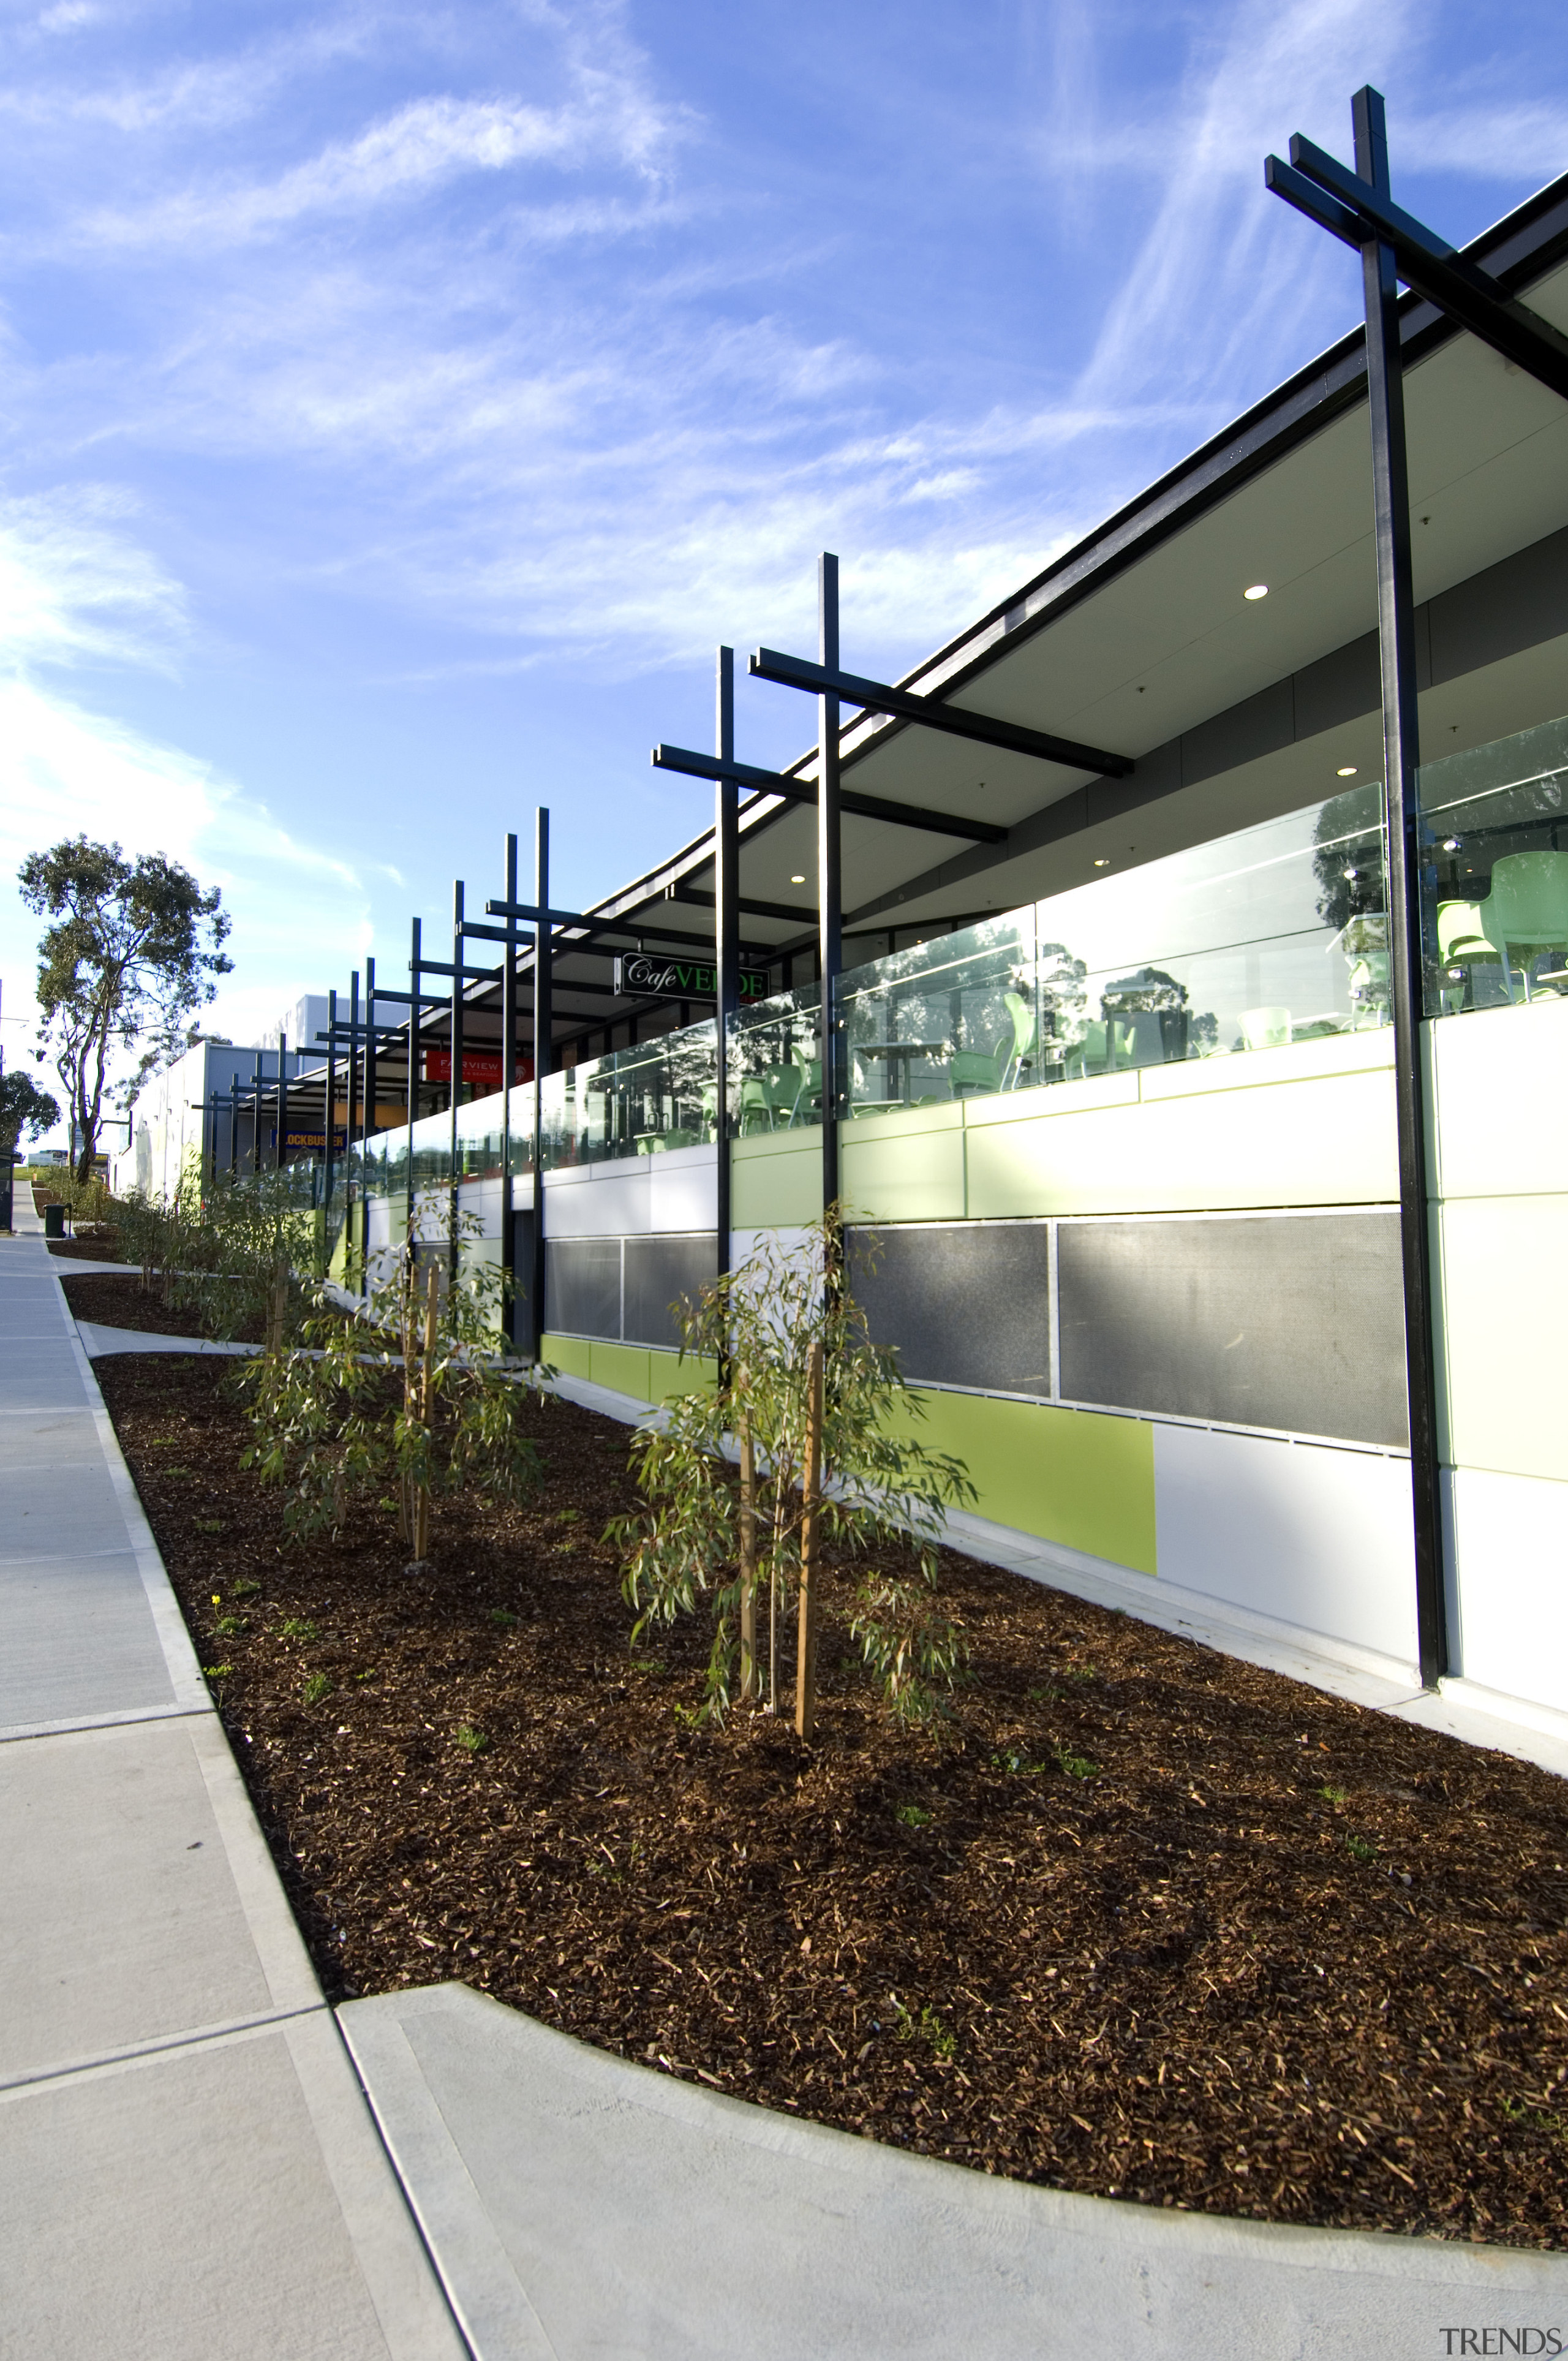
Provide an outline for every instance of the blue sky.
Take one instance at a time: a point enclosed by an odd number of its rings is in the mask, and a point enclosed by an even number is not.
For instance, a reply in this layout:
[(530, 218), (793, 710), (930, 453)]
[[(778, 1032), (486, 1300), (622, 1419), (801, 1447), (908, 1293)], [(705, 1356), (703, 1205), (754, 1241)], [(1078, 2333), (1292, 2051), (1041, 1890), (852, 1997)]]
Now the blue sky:
[[(36, 930), (8, 883), (25, 851), (79, 828), (184, 858), (234, 908), (236, 972), (213, 1021), (243, 1038), (300, 990), (341, 983), (367, 950), (400, 961), (412, 907), (443, 924), (454, 874), (496, 891), (501, 831), (552, 806), (560, 895), (602, 894), (706, 820), (705, 790), (648, 770), (654, 738), (709, 741), (713, 642), (810, 645), (817, 549), (841, 553), (846, 661), (899, 671), (1354, 322), (1356, 264), (1262, 192), (1261, 156), (1298, 128), (1346, 153), (1350, 91), (1368, 79), (1387, 91), (1398, 192), (1461, 240), (1568, 165), (1568, 50), (1555, 7), (1315, 0), (1188, 6), (861, 0), (646, 0), (646, 5), (173, 5), (173, 0), (0, 5), (0, 946), (8, 1058), (24, 1049)], [(762, 762), (797, 752), (812, 723), (803, 699), (742, 684), (740, 751)]]

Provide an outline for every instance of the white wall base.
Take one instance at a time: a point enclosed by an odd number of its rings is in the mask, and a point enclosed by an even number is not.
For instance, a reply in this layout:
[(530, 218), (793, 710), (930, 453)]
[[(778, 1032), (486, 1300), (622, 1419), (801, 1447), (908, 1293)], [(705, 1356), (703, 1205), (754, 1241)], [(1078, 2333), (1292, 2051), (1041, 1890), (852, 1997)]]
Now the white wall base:
[(1552, 1715), (1568, 1715), (1568, 1482), (1461, 1467), (1451, 1477), (1454, 1576), (1450, 1598), (1458, 1607), (1450, 1638), (1451, 1657), (1464, 1686), (1527, 1700)]
[(1317, 1634), (1316, 1644), (1413, 1665), (1418, 1661), (1409, 1470), (1408, 1458), (1222, 1431), (1156, 1423), (1154, 1434), (1157, 1566), (1161, 1587), (1172, 1582), (1223, 1611), (1241, 1609), (1288, 1629)]

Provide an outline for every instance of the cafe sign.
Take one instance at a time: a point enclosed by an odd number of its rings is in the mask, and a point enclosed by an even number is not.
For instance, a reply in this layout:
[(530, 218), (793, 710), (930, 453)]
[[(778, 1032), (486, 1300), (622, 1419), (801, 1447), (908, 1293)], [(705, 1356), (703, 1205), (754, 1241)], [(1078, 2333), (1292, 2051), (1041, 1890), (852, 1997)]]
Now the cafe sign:
[[(616, 993), (628, 996), (716, 1001), (718, 996), (717, 969), (713, 963), (629, 953), (615, 960), (614, 978)], [(768, 997), (768, 978), (765, 972), (741, 969), (738, 977), (740, 1001), (762, 1001)]]

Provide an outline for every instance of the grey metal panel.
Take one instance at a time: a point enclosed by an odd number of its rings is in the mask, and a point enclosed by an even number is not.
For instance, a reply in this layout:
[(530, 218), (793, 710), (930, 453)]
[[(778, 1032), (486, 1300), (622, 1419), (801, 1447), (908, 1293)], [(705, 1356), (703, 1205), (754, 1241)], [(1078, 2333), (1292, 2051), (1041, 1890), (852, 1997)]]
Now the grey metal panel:
[(1377, 636), (1374, 630), (1342, 646), (1298, 671), (1294, 677), (1296, 738), (1308, 739), (1379, 708), (1381, 698), (1380, 661)]
[(1058, 1232), (1062, 1398), (1398, 1447), (1407, 1444), (1401, 1288), (1397, 1213), (1391, 1207), (1353, 1214), (1063, 1223)]
[(1568, 528), (1543, 538), (1434, 598), (1428, 605), (1431, 639), (1431, 678), (1438, 684), (1568, 631)]
[(1184, 733), (1181, 741), (1181, 784), (1191, 785), (1258, 758), (1293, 741), (1296, 733), (1292, 677), (1287, 676)]
[(709, 1232), (688, 1235), (655, 1235), (628, 1238), (625, 1243), (625, 1291), (624, 1333), (626, 1341), (678, 1350), (683, 1341), (679, 1321), (671, 1307), (681, 1298), (695, 1304), (703, 1286), (713, 1281), (717, 1268), (717, 1234)]
[(879, 1231), (880, 1253), (873, 1266), (868, 1259), (865, 1230), (850, 1232), (850, 1282), (875, 1343), (897, 1347), (903, 1375), (914, 1380), (1045, 1397), (1049, 1393), (1049, 1336), (1048, 1227), (1045, 1223), (968, 1223), (958, 1224), (893, 1226)]
[(621, 1241), (618, 1238), (551, 1239), (545, 1236), (545, 1290), (546, 1328), (556, 1333), (617, 1340), (620, 1337), (620, 1272)]

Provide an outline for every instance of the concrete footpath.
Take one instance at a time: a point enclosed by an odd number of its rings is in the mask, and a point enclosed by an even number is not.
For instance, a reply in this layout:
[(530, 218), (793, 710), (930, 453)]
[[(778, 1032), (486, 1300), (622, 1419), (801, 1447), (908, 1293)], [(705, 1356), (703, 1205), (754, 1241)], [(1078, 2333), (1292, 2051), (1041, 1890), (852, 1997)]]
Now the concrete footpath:
[(326, 2007), (247, 1801), (41, 1238), (0, 1238), (0, 2301), (3, 2361), (281, 2361), (477, 2356), (480, 2361), (1073, 2361), (1131, 2354), (1150, 2361), (1298, 2361), (1568, 2349), (1568, 2257), (1366, 2235), (1280, 2229), (1056, 2193), (940, 2165), (755, 2107), (590, 2049), (456, 1984)]
[(455, 2361), (465, 2349), (302, 1945), (209, 1697), (41, 1237), (0, 1237), (0, 2355), (33, 2361)]

